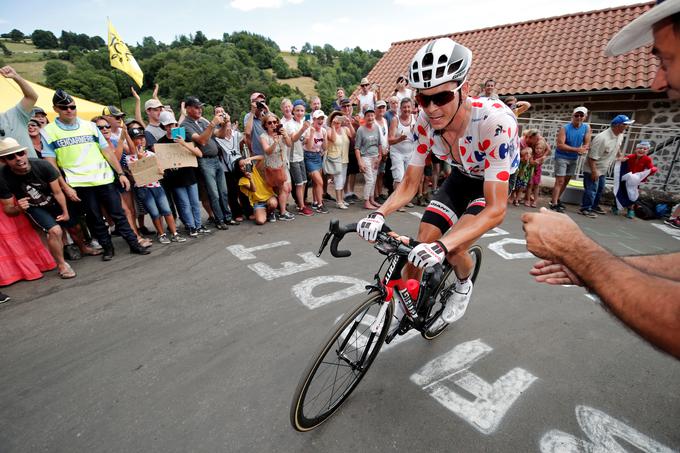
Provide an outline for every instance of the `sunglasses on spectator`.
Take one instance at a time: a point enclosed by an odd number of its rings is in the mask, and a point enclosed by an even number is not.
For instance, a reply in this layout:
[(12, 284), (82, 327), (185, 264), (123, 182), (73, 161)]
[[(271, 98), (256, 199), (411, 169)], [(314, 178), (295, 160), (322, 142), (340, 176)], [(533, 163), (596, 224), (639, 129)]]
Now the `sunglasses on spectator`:
[(77, 106), (75, 105), (69, 105), (67, 106), (57, 106), (58, 109), (63, 111), (72, 110), (76, 110), (77, 108)]
[(432, 103), (439, 107), (443, 106), (449, 103), (455, 99), (455, 95), (457, 91), (459, 91), (462, 86), (462, 83), (453, 90), (450, 90), (441, 92), (431, 95), (427, 95), (420, 93), (416, 94), (415, 98), (417, 103), (422, 107), (426, 108)]
[(107, 129), (111, 129), (111, 126), (109, 125), (97, 125), (97, 128), (101, 130)]
[(580, 113), (576, 113), (572, 116), (577, 117), (582, 117), (586, 116), (584, 114), (579, 112)]
[(9, 161), (13, 161), (15, 158), (24, 156), (27, 153), (24, 151), (18, 151), (18, 152), (4, 156), (2, 157), (5, 159)]
[(276, 124), (279, 122), (277, 121), (268, 121), (267, 120), (266, 125)]

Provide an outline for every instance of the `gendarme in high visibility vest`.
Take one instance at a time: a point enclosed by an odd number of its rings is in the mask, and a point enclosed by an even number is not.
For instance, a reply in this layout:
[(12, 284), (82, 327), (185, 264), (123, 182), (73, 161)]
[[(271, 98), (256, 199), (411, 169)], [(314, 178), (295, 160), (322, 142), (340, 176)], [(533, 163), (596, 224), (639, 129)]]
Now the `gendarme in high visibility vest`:
[(43, 138), (55, 149), (57, 165), (64, 171), (66, 181), (73, 187), (85, 187), (98, 186), (114, 182), (114, 174), (109, 164), (104, 157), (100, 149), (98, 139), (98, 130), (94, 123), (77, 119), (78, 128), (74, 130), (65, 130), (59, 127), (56, 121), (46, 125), (42, 131)]

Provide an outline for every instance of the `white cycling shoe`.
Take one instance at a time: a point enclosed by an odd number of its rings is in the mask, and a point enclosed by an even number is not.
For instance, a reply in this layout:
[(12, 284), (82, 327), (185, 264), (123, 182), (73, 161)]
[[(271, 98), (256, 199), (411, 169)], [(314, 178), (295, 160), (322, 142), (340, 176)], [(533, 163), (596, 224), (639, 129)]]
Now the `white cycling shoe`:
[(447, 323), (453, 323), (462, 317), (465, 313), (471, 297), (473, 285), (470, 279), (466, 279), (463, 283), (458, 280), (455, 284), (454, 289), (441, 315), (442, 320)]

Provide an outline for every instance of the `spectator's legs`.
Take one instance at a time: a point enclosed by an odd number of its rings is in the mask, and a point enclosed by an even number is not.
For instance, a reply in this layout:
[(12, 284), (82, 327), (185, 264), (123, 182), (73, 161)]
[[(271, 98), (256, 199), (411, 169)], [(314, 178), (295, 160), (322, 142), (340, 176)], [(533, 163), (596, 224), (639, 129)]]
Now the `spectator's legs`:
[(601, 197), (604, 191), (606, 182), (605, 177), (604, 175), (600, 175), (597, 182), (598, 185), (592, 205), (591, 209), (597, 209), (601, 207), (599, 205)]
[(76, 191), (85, 209), (90, 231), (94, 236), (103, 248), (112, 248), (112, 242), (106, 222), (104, 221), (100, 205), (96, 191), (97, 187), (77, 187)]
[(173, 192), (174, 198), (176, 202), (179, 216), (182, 222), (187, 229), (196, 229), (197, 226), (192, 209), (191, 202), (189, 196), (189, 187), (174, 187)]
[(59, 225), (55, 225), (47, 231), (47, 242), (49, 250), (55, 261), (57, 265), (59, 272), (63, 272), (68, 268), (68, 264), (65, 262), (63, 252), (62, 236), (63, 232), (62, 229)]
[(583, 178), (584, 190), (581, 205), (581, 210), (590, 211), (595, 205), (594, 201), (596, 197), (596, 193), (598, 190), (598, 181), (593, 181), (590, 173), (584, 173)]
[(164, 218), (171, 234), (175, 235), (177, 232), (174, 216), (172, 214), (169, 202), (166, 196), (165, 190), (161, 187), (162, 188), (155, 188), (151, 189), (155, 204), (157, 206), (160, 216)]
[(203, 158), (199, 160), (199, 167), (204, 177), (204, 179), (208, 196), (214, 217), (213, 217), (216, 223), (220, 223), (224, 221), (225, 216), (222, 210), (220, 202), (220, 191), (216, 177), (215, 164), (218, 170), (223, 174), (221, 167), (217, 159), (207, 158)]
[(218, 190), (220, 206), (223, 214), (222, 221), (228, 222), (232, 220), (232, 215), (231, 210), (229, 206), (228, 195), (228, 191), (225, 174), (216, 158), (215, 161), (215, 165), (214, 169), (213, 169)]
[(244, 217), (244, 210), (241, 204), (240, 194), (241, 194), (240, 190), (238, 186), (238, 179), (233, 172), (225, 172), (225, 177), (227, 185), (228, 198), (230, 210), (236, 221), (242, 221)]
[(374, 203), (371, 201), (374, 193), (375, 177), (376, 168), (375, 170), (375, 157), (367, 156), (362, 158), (366, 170), (364, 174), (365, 183), (364, 188), (364, 208), (369, 209), (374, 209), (375, 207)]
[(282, 216), (287, 210), (287, 204), (291, 189), (290, 182), (286, 182), (279, 188), (277, 197), (278, 201), (279, 211)]
[(309, 176), (313, 184), (313, 190), (312, 188), (314, 202), (319, 206), (323, 204), (323, 183), (320, 169), (316, 171), (309, 173)]
[(152, 191), (152, 188), (142, 187), (137, 189), (136, 195), (140, 200), (143, 204), (146, 210), (150, 216), (157, 233), (159, 236), (165, 233), (162, 225), (161, 216)]

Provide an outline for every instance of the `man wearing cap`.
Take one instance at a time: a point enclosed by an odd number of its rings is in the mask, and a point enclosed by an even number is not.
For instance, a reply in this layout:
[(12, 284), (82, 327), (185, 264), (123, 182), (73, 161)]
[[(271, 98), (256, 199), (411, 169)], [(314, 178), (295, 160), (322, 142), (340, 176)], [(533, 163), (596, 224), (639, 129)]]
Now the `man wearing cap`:
[(102, 112), (102, 116), (104, 117), (111, 127), (111, 139), (115, 146), (119, 142), (121, 137), (122, 131), (123, 120), (126, 114), (113, 105), (105, 106)]
[(210, 203), (214, 216), (216, 228), (222, 230), (227, 230), (229, 225), (237, 225), (239, 222), (233, 221), (228, 202), (228, 192), (225, 175), (219, 160), (220, 148), (215, 136), (215, 130), (224, 124), (226, 117), (223, 113), (216, 114), (210, 122), (202, 117), (203, 109), (203, 104), (197, 97), (191, 96), (185, 99), (187, 117), (181, 125), (186, 129), (187, 137), (196, 144), (202, 153), (202, 157), (198, 159), (198, 165), (204, 179)]
[(245, 115), (244, 120), (244, 131), (246, 143), (250, 151), (251, 155), (263, 155), (264, 153), (259, 137), (265, 132), (261, 119), (263, 115), (269, 113), (269, 109), (266, 103), (265, 104), (266, 99), (264, 94), (257, 92), (251, 94), (250, 99), (250, 103), (251, 107), (250, 112)]
[(71, 236), (83, 255), (96, 255), (100, 253), (85, 245), (80, 228), (69, 211), (66, 199), (59, 185), (60, 173), (48, 162), (40, 159), (28, 158), (25, 148), (11, 137), (0, 141), (0, 160), (4, 165), (0, 170), (0, 198), (4, 212), (9, 216), (16, 216), (23, 212), (41, 229), (46, 233), (48, 247), (57, 264), (59, 275), (66, 279), (76, 277), (75, 272), (64, 259), (62, 239), (62, 226), (70, 232)]
[(34, 106), (39, 96), (32, 87), (10, 66), (5, 66), (0, 69), (0, 74), (4, 77), (12, 80), (16, 83), (23, 93), (23, 97), (17, 105), (4, 112), (0, 112), (0, 138), (5, 137), (10, 137), (14, 138), (23, 146), (27, 148), (28, 155), (33, 158), (37, 157), (31, 141), (28, 135), (27, 126)]
[(381, 86), (377, 85), (377, 93), (369, 90), (370, 84), (369, 80), (365, 77), (360, 80), (360, 91), (358, 95), (357, 95), (359, 111), (362, 116), (366, 108), (369, 108), (373, 111), (375, 111), (375, 105), (376, 101), (380, 98), (380, 87)]
[[(596, 294), (607, 308), (623, 322), (652, 344), (680, 359), (680, 315), (680, 252), (646, 256), (616, 257), (587, 237), (569, 217), (546, 212), (535, 214), (526, 214), (522, 217), (527, 240), (527, 248), (537, 256), (545, 259), (535, 265), (531, 272), (538, 281), (550, 284), (575, 284), (584, 286)], [(660, 59), (660, 65), (651, 87), (656, 90), (665, 91), (670, 99), (680, 99), (680, 0), (667, 0), (655, 6), (622, 29), (610, 41), (605, 51), (606, 55), (620, 55), (633, 49), (654, 42), (652, 52)]]
[(564, 212), (565, 208), (560, 199), (570, 180), (575, 174), (579, 156), (586, 153), (589, 149), (591, 138), (591, 133), (590, 126), (585, 122), (588, 112), (587, 108), (581, 106), (574, 109), (572, 116), (572, 121), (561, 127), (557, 135), (554, 168), (555, 181), (552, 195), (552, 199), (549, 205), (550, 209), (560, 212)]
[(165, 135), (165, 131), (160, 122), (160, 115), (163, 110), (163, 105), (156, 97), (145, 101), (145, 109), (148, 119), (148, 123), (145, 129), (145, 137), (148, 145), (151, 146), (159, 139)]
[(599, 206), (600, 199), (605, 187), (605, 176), (613, 160), (620, 150), (626, 128), (635, 122), (625, 115), (619, 114), (611, 121), (610, 127), (595, 136), (592, 141), (583, 170), (584, 192), (579, 213), (588, 217), (595, 218), (597, 214), (604, 215), (605, 211)]
[(131, 253), (144, 255), (151, 253), (140, 245), (125, 216), (118, 190), (114, 183), (114, 170), (118, 176), (119, 182), (125, 190), (130, 190), (130, 182), (124, 174), (115, 153), (108, 145), (102, 134), (93, 122), (78, 120), (75, 101), (69, 94), (58, 88), (53, 97), (53, 105), (58, 117), (41, 131), (43, 142), (42, 156), (57, 168), (63, 170), (66, 181), (61, 189), (70, 200), (82, 202), (93, 226), (93, 233), (103, 249), (102, 259), (106, 261), (113, 259), (114, 250), (108, 226), (103, 219), (101, 207), (105, 207), (122, 238), (128, 243)]

